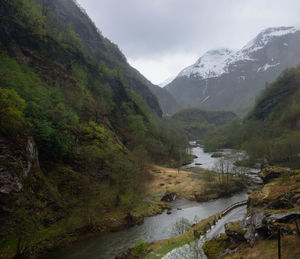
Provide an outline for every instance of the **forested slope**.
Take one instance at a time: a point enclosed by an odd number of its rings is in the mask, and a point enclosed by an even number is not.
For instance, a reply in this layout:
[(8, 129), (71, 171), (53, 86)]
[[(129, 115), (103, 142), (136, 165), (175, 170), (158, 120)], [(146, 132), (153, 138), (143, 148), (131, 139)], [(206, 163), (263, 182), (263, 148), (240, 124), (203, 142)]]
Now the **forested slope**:
[(144, 78), (136, 73), (127, 63), (125, 58), (115, 45), (101, 35), (86, 14), (71, 0), (0, 0), (0, 9), (0, 141), (0, 258), (8, 258), (16, 256), (34, 257), (39, 255), (39, 249), (54, 246), (71, 238), (77, 233), (109, 230), (106, 226), (119, 227), (124, 223), (110, 221), (109, 215), (115, 215), (121, 212), (126, 216), (141, 200), (139, 194), (148, 176), (146, 167), (148, 162), (165, 163), (178, 158), (185, 147), (185, 140), (176, 136), (176, 132), (169, 130), (161, 119), (161, 110), (157, 100), (144, 82)]
[(294, 167), (300, 167), (300, 161), (299, 157), (300, 149), (300, 66), (286, 70), (271, 84), (258, 96), (254, 108), (248, 114), (243, 121), (235, 123), (228, 127), (222, 129), (214, 136), (207, 137), (206, 147), (232, 147), (245, 149), (248, 153), (252, 161), (258, 158), (267, 160), (270, 163), (282, 164)]

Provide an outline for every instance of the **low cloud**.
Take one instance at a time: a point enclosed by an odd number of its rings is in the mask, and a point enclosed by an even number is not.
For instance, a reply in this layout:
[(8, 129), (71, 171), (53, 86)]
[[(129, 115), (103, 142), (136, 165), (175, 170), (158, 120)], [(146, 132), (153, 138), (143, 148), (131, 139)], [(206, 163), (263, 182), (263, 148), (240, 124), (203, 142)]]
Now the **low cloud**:
[(259, 33), (263, 29), (274, 26), (291, 25), (300, 23), (299, 13), (300, 9), (300, 1), (295, 0), (204, 0), (85, 0), (77, 0), (90, 16), (104, 35), (117, 44), (127, 57), (129, 62), (155, 83), (162, 81), (167, 78), (178, 73), (181, 68), (191, 64), (204, 52), (212, 48), (221, 47), (240, 48)]

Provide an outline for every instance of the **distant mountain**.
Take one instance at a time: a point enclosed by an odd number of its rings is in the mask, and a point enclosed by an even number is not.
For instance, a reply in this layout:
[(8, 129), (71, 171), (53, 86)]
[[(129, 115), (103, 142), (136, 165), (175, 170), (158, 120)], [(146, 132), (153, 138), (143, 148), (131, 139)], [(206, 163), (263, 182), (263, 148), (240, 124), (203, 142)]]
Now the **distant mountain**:
[(170, 77), (163, 81), (162, 83), (158, 84), (160, 87), (164, 87), (173, 81), (176, 77), (177, 76), (174, 76)]
[(178, 104), (177, 100), (173, 97), (171, 93), (165, 89), (158, 86), (154, 85), (150, 83), (148, 86), (152, 92), (157, 98), (160, 104), (162, 110), (164, 114), (172, 114), (181, 109), (182, 107), (182, 106)]
[(265, 88), (267, 82), (273, 81), (284, 69), (294, 66), (300, 62), (300, 26), (284, 27), (269, 28), (263, 31), (255, 38), (240, 50), (234, 50), (225, 48), (210, 50), (198, 59), (196, 63), (182, 70), (174, 80), (165, 87), (176, 99), (183, 107), (193, 106), (200, 107), (211, 110), (233, 110), (239, 113), (243, 113), (247, 112), (253, 103), (256, 96), (261, 90)]

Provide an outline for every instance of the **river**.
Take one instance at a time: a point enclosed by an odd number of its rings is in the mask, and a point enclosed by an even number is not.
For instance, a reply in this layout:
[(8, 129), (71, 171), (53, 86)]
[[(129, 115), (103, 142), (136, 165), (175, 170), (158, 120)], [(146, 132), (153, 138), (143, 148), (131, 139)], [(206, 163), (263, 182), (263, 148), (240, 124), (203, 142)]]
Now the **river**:
[[(184, 199), (177, 200), (171, 203), (173, 208), (172, 212), (169, 216), (166, 212), (162, 214), (151, 217), (147, 217), (142, 225), (133, 227), (132, 228), (117, 232), (104, 234), (97, 237), (73, 244), (71, 246), (60, 249), (50, 256), (49, 258), (76, 259), (109, 259), (113, 258), (125, 248), (131, 247), (135, 244), (136, 240), (141, 238), (146, 242), (152, 242), (174, 236), (173, 229), (174, 224), (181, 218), (185, 218), (194, 223), (210, 216), (225, 209), (234, 203), (247, 199), (247, 192), (242, 192), (231, 197), (219, 199), (201, 203), (194, 202)], [(202, 147), (193, 147), (191, 152), (198, 157), (188, 166), (192, 166), (196, 163), (201, 163), (202, 167), (209, 168), (213, 165), (217, 158), (212, 158), (209, 153), (204, 153)], [(240, 212), (242, 210), (236, 210)], [(234, 215), (240, 215), (240, 213)]]

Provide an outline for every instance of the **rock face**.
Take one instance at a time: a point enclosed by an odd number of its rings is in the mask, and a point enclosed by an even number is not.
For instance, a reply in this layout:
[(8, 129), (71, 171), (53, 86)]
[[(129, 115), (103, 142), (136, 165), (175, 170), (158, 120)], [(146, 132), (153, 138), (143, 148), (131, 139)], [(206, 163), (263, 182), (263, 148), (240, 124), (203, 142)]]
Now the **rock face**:
[(174, 96), (178, 103), (184, 107), (191, 106), (199, 107), (210, 110), (232, 110), (236, 112), (243, 113), (247, 112), (253, 103), (256, 95), (267, 86), (266, 82), (271, 82), (285, 69), (297, 65), (300, 61), (300, 51), (299, 47), (300, 39), (300, 27), (278, 27), (264, 30), (254, 39), (241, 49), (237, 51), (229, 49), (220, 49), (210, 50), (198, 59), (196, 63), (182, 70), (174, 80), (169, 84), (165, 88)]
[(40, 168), (39, 167), (38, 151), (33, 137), (28, 137), (26, 142), (20, 143), (14, 143), (6, 139), (1, 137), (0, 140), (0, 233), (2, 233), (2, 226), (4, 229), (4, 223), (6, 219), (10, 212), (14, 202), (12, 198), (13, 194), (21, 192), (23, 187), (23, 183), (26, 178), (32, 169)]

